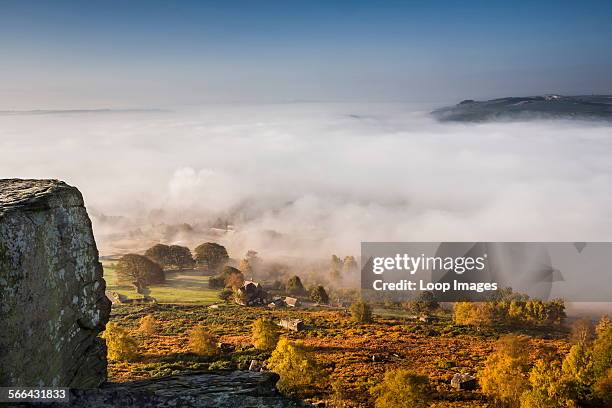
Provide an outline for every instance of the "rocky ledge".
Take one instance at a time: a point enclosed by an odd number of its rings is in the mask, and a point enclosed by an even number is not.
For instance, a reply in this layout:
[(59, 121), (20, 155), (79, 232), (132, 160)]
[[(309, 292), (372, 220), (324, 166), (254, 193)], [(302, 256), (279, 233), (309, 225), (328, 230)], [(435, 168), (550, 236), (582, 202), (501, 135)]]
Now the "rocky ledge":
[(309, 407), (305, 402), (286, 398), (279, 394), (275, 387), (278, 378), (276, 374), (268, 372), (238, 371), (216, 371), (212, 372), (197, 372), (153, 379), (122, 383), (106, 384), (99, 389), (71, 391), (69, 403), (35, 404), (39, 406), (63, 408), (67, 407), (78, 408), (97, 408), (128, 407), (143, 408), (172, 407), (231, 408), (286, 408)]

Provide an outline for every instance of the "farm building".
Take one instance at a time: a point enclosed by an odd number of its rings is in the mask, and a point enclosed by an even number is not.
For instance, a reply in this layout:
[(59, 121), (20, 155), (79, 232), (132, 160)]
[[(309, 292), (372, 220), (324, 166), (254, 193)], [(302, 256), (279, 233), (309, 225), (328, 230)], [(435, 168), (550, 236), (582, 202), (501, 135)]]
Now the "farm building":
[(292, 297), (285, 297), (284, 301), (287, 306), (292, 307), (297, 307), (301, 304), (300, 303), (299, 299)]
[(262, 305), (266, 303), (267, 294), (260, 284), (256, 282), (252, 281), (245, 281), (242, 287), (238, 289), (235, 297), (236, 303), (246, 306)]
[(298, 332), (304, 329), (304, 325), (303, 321), (299, 319), (284, 318), (280, 320), (279, 325), (280, 326), (286, 329)]

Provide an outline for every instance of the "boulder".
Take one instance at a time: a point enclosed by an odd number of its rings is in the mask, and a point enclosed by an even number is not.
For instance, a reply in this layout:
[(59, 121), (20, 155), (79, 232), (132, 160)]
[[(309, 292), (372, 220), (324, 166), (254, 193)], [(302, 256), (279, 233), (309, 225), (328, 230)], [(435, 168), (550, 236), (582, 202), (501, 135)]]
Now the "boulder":
[(476, 378), (468, 374), (464, 374), (456, 373), (451, 380), (451, 386), (458, 390), (475, 390), (477, 383)]
[(105, 295), (105, 284), (91, 225), (81, 194), (77, 189), (57, 180), (0, 179), (0, 351), (0, 386), (59, 386), (77, 388), (96, 387), (106, 380), (106, 350), (104, 341), (98, 337), (109, 318), (110, 302)]

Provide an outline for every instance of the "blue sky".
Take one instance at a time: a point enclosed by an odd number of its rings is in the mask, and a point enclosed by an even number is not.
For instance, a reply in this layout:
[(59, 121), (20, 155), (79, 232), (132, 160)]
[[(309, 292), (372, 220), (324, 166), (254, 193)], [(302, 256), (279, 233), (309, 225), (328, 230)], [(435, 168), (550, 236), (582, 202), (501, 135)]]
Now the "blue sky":
[(474, 98), (545, 93), (612, 93), (612, 3), (604, 1), (367, 1), (184, 1), (74, 2), (0, 1), (0, 109), (120, 107), (150, 107), (219, 102), (278, 102), (300, 100), (333, 101), (414, 101), (437, 102)]

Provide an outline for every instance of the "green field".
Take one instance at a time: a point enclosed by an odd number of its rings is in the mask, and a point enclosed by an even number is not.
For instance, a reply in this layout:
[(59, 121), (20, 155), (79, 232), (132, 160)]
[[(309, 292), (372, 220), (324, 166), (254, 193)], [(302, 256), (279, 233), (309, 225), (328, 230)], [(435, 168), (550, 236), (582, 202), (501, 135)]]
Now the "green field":
[[(209, 276), (202, 276), (200, 272), (196, 271), (182, 271), (178, 272), (166, 272), (166, 284), (152, 285), (148, 287), (150, 291), (149, 295), (154, 298), (159, 303), (198, 304), (211, 304), (219, 301), (218, 294), (220, 290), (210, 289), (208, 287)], [(117, 292), (130, 298), (141, 298), (131, 286), (118, 284), (115, 267), (113, 262), (103, 262), (104, 275), (107, 285), (107, 290)]]

